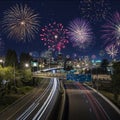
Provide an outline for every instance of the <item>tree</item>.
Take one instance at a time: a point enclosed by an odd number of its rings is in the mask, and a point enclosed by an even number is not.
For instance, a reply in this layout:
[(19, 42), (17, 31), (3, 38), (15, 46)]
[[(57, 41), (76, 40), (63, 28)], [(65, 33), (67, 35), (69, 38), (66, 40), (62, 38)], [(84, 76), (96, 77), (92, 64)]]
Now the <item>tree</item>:
[(20, 58), (20, 65), (23, 69), (24, 67), (25, 62), (26, 63), (30, 64), (31, 59), (32, 59), (30, 55), (27, 53), (21, 53)]
[(120, 62), (115, 62), (113, 65), (113, 69), (112, 82), (112, 86), (115, 100), (119, 101), (118, 100), (118, 96), (120, 93)]
[(103, 59), (101, 63), (101, 67), (103, 68), (105, 74), (107, 71), (107, 67), (109, 63), (110, 62), (106, 59)]
[(15, 50), (11, 50), (9, 49), (6, 54), (5, 59), (5, 65), (8, 66), (12, 66), (13, 67), (18, 65), (18, 61), (16, 51)]

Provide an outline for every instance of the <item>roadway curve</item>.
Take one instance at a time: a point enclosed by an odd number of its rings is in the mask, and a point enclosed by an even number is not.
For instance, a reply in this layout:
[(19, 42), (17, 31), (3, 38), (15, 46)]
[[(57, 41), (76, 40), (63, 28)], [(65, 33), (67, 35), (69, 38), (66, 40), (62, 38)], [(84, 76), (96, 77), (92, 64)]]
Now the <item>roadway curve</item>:
[(76, 82), (66, 82), (65, 85), (67, 96), (67, 104), (66, 111), (68, 111), (64, 119), (67, 120), (120, 120), (120, 116), (109, 104), (96, 93), (92, 90), (80, 83)]
[(50, 115), (52, 109), (54, 106), (55, 102), (57, 99), (59, 92), (60, 87), (59, 82), (57, 78), (51, 78), (50, 82), (48, 86), (42, 94), (27, 108), (17, 119), (18, 120), (43, 120), (47, 119), (48, 116), (49, 118), (49, 113)]
[(26, 109), (33, 103), (33, 101), (37, 99), (43, 92), (48, 85), (49, 83), (49, 79), (44, 79), (40, 82), (43, 84), (41, 84), (37, 87), (35, 88), (30, 92), (21, 98), (16, 101), (16, 102), (9, 106), (3, 111), (0, 113), (0, 118), (2, 118), (2, 120), (15, 120), (17, 117), (18, 116)]
[(56, 78), (52, 78), (50, 79), (44, 79), (45, 82), (43, 82), (42, 86), (34, 90), (30, 93), (24, 97), (19, 100), (18, 101), (18, 102), (13, 104), (7, 109), (1, 113), (0, 114), (0, 119), (3, 120), (40, 120), (38, 119), (45, 120), (47, 118), (51, 111), (54, 106), (55, 102), (56, 101), (59, 94), (60, 87), (59, 80)]

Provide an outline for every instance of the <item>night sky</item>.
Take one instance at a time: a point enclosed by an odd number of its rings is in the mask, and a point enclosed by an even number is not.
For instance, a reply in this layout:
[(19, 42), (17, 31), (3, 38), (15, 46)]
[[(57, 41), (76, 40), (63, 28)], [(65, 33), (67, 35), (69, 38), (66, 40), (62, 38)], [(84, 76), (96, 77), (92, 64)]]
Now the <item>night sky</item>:
[[(24, 5), (25, 4), (35, 11), (35, 13), (38, 13), (40, 18), (39, 24), (40, 24), (39, 30), (38, 34), (34, 35), (36, 36), (35, 39), (34, 39), (29, 42), (18, 42), (17, 40), (9, 39), (8, 39), (6, 34), (3, 32), (2, 31), (2, 26), (0, 30), (1, 32), (1, 41), (3, 45), (3, 47), (1, 44), (1, 49), (0, 54), (2, 55), (6, 53), (7, 49), (15, 49), (18, 55), (22, 52), (24, 52), (37, 51), (39, 54), (48, 49), (47, 48), (46, 45), (45, 47), (43, 41), (40, 40), (40, 34), (41, 28), (48, 24), (49, 23), (56, 21), (56, 22), (61, 23), (67, 28), (67, 27), (72, 20), (76, 18), (84, 18), (84, 14), (80, 14), (81, 12), (80, 6), (80, 2), (81, 0), (1, 0), (0, 3), (0, 21), (4, 20), (3, 19), (3, 12), (7, 10), (12, 6), (16, 5), (16, 3), (20, 3)], [(101, 28), (102, 30), (101, 26), (105, 24), (105, 20), (97, 21), (99, 20), (94, 21), (94, 23), (91, 19), (91, 21), (89, 21), (93, 30), (94, 35), (94, 39), (91, 45), (85, 49), (80, 49), (77, 47), (73, 47), (71, 42), (68, 42), (70, 43), (66, 45), (66, 48), (61, 50), (62, 53), (66, 55), (70, 54), (72, 57), (75, 53), (79, 56), (87, 55), (89, 56), (93, 55), (93, 54), (97, 56), (97, 58), (100, 58), (99, 54), (100, 50), (104, 50), (105, 48), (104, 41), (106, 40), (102, 39), (101, 38), (101, 33), (102, 35)], [(120, 12), (120, 0), (109, 0), (109, 4), (110, 10), (108, 14), (106, 15), (106, 19), (108, 18), (110, 14), (112, 15), (113, 13), (117, 11)], [(90, 15), (91, 16), (95, 13), (91, 12)], [(90, 20), (89, 17), (88, 20)], [(93, 0), (96, 1), (98, 0)], [(4, 50), (3, 48), (4, 45)]]

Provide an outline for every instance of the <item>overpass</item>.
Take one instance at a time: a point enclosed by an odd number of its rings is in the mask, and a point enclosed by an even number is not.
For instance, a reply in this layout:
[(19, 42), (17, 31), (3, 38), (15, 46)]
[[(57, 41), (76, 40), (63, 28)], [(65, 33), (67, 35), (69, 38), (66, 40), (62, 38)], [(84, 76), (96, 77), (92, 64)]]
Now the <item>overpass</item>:
[(52, 68), (49, 68), (41, 70), (41, 72), (49, 72), (50, 71), (63, 69), (63, 67), (56, 67)]

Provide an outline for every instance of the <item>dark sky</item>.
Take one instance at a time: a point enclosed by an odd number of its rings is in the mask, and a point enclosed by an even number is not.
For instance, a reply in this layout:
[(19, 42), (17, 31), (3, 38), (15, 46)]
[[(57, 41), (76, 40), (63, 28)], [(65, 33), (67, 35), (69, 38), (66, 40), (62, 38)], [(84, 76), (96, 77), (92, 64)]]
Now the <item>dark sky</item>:
[[(0, 21), (2, 21), (3, 16), (3, 12), (7, 10), (12, 6), (13, 6), (17, 3), (22, 3), (23, 5), (26, 4), (37, 13), (39, 13), (40, 19), (40, 26), (39, 30), (45, 25), (46, 25), (49, 23), (54, 21), (62, 23), (65, 26), (63, 27), (67, 27), (70, 21), (76, 18), (80, 18), (84, 17), (80, 14), (80, 7), (79, 5), (81, 0), (1, 0), (0, 3)], [(82, 50), (76, 47), (74, 47), (73, 49), (71, 41), (67, 46), (66, 44), (66, 48), (61, 51), (63, 53), (67, 55), (68, 54), (72, 55), (71, 56), (75, 53), (79, 56), (85, 55), (89, 55), (90, 56), (94, 54), (99, 58), (99, 52), (100, 50), (104, 50), (104, 44), (103, 46), (104, 40), (101, 39), (101, 26), (106, 23), (105, 22), (104, 20), (100, 21), (95, 21), (94, 23), (90, 21), (94, 34), (95, 37), (94, 40), (93, 44), (84, 50)], [(37, 51), (38, 53), (42, 53), (40, 52), (47, 50), (47, 46), (46, 48), (43, 43), (40, 39), (40, 30), (36, 35), (35, 39), (30, 42), (23, 43), (21, 42), (17, 42), (17, 40), (8, 39), (4, 33), (2, 31), (1, 34), (2, 42), (4, 42), (4, 50), (1, 50), (2, 51), (1, 54), (3, 54), (3, 51), (6, 53), (7, 49), (15, 49), (18, 54), (19, 54), (24, 51), (24, 52), (33, 51)], [(110, 5), (108, 6), (111, 8), (110, 13), (114, 13), (115, 11), (119, 11), (120, 13), (120, 0), (109, 0)], [(89, 13), (92, 15), (95, 13)], [(106, 19), (108, 17), (107, 15)], [(98, 0), (93, 0), (96, 1)], [(107, 0), (103, 0), (105, 1)]]

